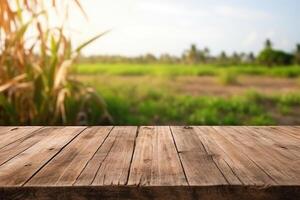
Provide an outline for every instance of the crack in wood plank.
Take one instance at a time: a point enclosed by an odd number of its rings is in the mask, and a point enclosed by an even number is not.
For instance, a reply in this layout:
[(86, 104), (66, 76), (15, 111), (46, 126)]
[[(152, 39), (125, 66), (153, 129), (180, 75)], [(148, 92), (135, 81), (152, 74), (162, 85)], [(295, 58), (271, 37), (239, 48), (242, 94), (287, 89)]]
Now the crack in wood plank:
[(138, 127), (136, 131), (136, 135), (135, 136), (133, 150), (131, 158), (130, 163), (128, 170), (127, 181), (126, 179), (125, 185), (128, 185), (130, 173), (131, 171), (131, 167), (133, 160), (134, 155), (136, 147), (136, 141), (139, 133), (140, 127)]
[[(183, 170), (184, 176), (188, 185), (190, 185), (190, 184), (187, 177), (185, 169), (184, 169), (182, 161), (180, 156), (179, 155), (180, 153), (178, 149), (177, 145), (175, 141), (173, 132), (171, 126), (169, 126), (170, 131), (172, 135), (173, 142), (175, 146), (176, 150), (178, 154), (178, 158), (180, 161), (181, 166)], [(192, 127), (188, 127), (186, 126), (183, 128), (189, 129)]]

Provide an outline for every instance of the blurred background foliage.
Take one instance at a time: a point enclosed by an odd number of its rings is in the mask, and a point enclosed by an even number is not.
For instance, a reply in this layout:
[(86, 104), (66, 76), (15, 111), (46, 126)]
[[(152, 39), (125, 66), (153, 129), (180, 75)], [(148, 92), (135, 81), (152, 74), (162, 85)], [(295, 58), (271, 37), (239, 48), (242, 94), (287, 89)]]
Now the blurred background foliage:
[(183, 125), (187, 124), (206, 125), (290, 125), (300, 124), (300, 69), (299, 65), (300, 45), (296, 45), (296, 48), (289, 52), (274, 48), (271, 40), (267, 39), (259, 53), (235, 52), (231, 55), (223, 51), (218, 55), (211, 55), (208, 47), (201, 49), (193, 44), (179, 56), (164, 54), (157, 56), (149, 54), (133, 57), (128, 57), (120, 55), (110, 56), (102, 55), (80, 56), (79, 61), (72, 69), (72, 73), (77, 79), (90, 86), (95, 86), (98, 92), (102, 94), (107, 103), (109, 111), (115, 119), (114, 123), (123, 125), (138, 124), (156, 125), (175, 124)]
[(148, 53), (144, 55), (127, 57), (120, 55), (97, 55), (97, 53), (87, 56), (81, 55), (79, 58), (80, 62), (85, 63), (115, 63), (148, 64), (172, 64), (188, 66), (191, 65), (209, 65), (225, 67), (228, 66), (263, 66), (272, 67), (281, 66), (300, 65), (300, 44), (296, 44), (295, 48), (291, 52), (287, 52), (279, 49), (274, 49), (272, 41), (267, 38), (263, 47), (260, 52), (256, 55), (252, 52), (234, 52), (230, 55), (223, 50), (219, 55), (212, 55), (210, 52), (212, 51), (207, 47), (201, 48), (199, 49), (195, 44), (191, 44), (190, 48), (186, 49), (181, 56), (177, 56), (166, 53), (156, 56), (154, 54)]

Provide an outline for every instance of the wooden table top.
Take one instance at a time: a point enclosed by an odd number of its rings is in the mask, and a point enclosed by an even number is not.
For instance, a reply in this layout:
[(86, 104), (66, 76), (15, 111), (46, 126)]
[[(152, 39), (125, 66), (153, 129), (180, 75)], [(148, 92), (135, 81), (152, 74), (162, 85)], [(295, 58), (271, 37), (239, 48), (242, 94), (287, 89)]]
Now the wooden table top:
[(240, 199), (253, 197), (276, 199), (292, 199), (300, 197), (300, 126), (249, 127), (191, 126), (186, 127), (174, 126), (117, 126), (77, 127), (71, 127), (0, 127), (0, 198), (17, 199), (36, 198), (47, 199), (54, 196), (58, 199), (76, 198), (83, 199), (103, 198), (130, 199), (138, 198), (151, 199), (159, 198), (178, 199), (192, 199), (218, 197), (227, 198), (238, 195)]

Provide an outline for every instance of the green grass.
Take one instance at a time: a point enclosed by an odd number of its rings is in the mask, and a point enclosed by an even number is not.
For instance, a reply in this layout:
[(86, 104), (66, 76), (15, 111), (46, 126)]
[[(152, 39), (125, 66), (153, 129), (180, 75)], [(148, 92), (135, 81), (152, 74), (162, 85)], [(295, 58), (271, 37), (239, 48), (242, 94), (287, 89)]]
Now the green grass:
[(163, 125), (167, 124), (190, 125), (272, 125), (281, 124), (285, 116), (292, 116), (296, 119), (300, 117), (298, 113), (293, 111), (300, 107), (300, 93), (283, 95), (277, 94), (268, 96), (260, 94), (254, 91), (249, 91), (243, 94), (228, 97), (222, 96), (194, 96), (178, 91), (173, 82), (178, 82), (177, 78), (155, 77), (151, 76), (135, 77), (104, 75), (97, 75), (93, 76), (90, 75), (86, 76), (82, 76), (81, 80), (97, 88), (97, 91), (103, 96), (107, 103), (108, 109), (114, 120), (114, 124), (119, 125)]
[[(222, 97), (202, 96), (197, 97), (193, 96), (179, 95), (172, 95), (163, 93), (156, 91), (149, 91), (149, 93), (144, 96), (140, 96), (137, 91), (130, 91), (118, 95), (107, 93), (106, 92), (102, 93), (108, 104), (108, 108), (115, 120), (115, 124), (130, 125), (132, 124), (137, 125), (179, 124), (204, 125), (274, 125), (279, 123), (272, 115), (270, 111), (285, 115), (295, 106), (299, 107), (300, 101), (295, 104), (289, 101), (283, 100), (291, 98), (289, 95), (268, 97), (270, 96), (257, 95), (249, 94), (227, 98)], [(300, 94), (298, 95), (290, 95), (294, 97), (300, 98)]]
[(118, 64), (79, 64), (73, 68), (74, 73), (85, 74), (92, 74), (119, 75), (138, 76), (142, 75), (163, 76), (202, 76), (206, 75), (213, 76), (221, 76), (224, 72), (233, 74), (238, 75), (256, 75), (265, 76), (284, 77), (289, 78), (300, 77), (300, 66), (280, 66), (271, 68), (260, 66), (240, 66), (220, 67), (208, 65), (200, 65), (190, 66), (179, 64), (174, 65), (170, 64), (131, 64), (122, 63)]
[(219, 78), (219, 82), (224, 85), (234, 85), (238, 84), (238, 78), (236, 74), (234, 73), (236, 72), (228, 72), (224, 71), (223, 73), (220, 73)]
[[(190, 125), (274, 125), (300, 123), (300, 93), (295, 90), (291, 93), (281, 94), (275, 91), (270, 94), (260, 94), (254, 91), (250, 91), (228, 96), (219, 94), (212, 96), (213, 91), (210, 96), (194, 94), (189, 91), (186, 91), (183, 84), (187, 84), (198, 76), (213, 76), (225, 90), (231, 85), (238, 84), (233, 87), (240, 87), (244, 78), (239, 75), (260, 76), (262, 79), (267, 76), (286, 78), (296, 78), (300, 80), (300, 66), (278, 67), (271, 68), (256, 66), (244, 66), (218, 67), (206, 65), (204, 66), (195, 66), (152, 64), (147, 65), (129, 64), (81, 64), (73, 68), (73, 72), (79, 74), (80, 80), (96, 88), (99, 94), (103, 96), (107, 104), (110, 113), (114, 119), (114, 124), (119, 125), (163, 125), (167, 124)], [(197, 87), (196, 83), (194, 79), (193, 87)], [(206, 87), (206, 85), (202, 85), (199, 87)]]

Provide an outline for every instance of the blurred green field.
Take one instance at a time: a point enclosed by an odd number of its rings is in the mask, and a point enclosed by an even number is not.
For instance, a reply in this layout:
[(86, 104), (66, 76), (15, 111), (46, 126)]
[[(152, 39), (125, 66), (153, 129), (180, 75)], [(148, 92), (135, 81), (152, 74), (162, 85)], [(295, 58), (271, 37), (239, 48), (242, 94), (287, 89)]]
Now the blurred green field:
[(115, 125), (163, 125), (167, 124), (186, 125), (277, 125), (300, 124), (300, 79), (295, 77), (300, 76), (300, 67), (296, 66), (291, 67), (261, 68), (254, 66), (232, 67), (194, 66), (187, 67), (178, 65), (174, 66), (163, 65), (145, 66), (125, 64), (93, 64), (89, 65), (83, 64), (77, 66), (74, 72), (78, 80), (94, 87), (107, 103), (108, 109), (114, 120)]
[(241, 66), (230, 66), (226, 67), (205, 65), (194, 65), (172, 64), (139, 64), (120, 63), (116, 64), (79, 64), (73, 68), (73, 73), (83, 74), (88, 75), (86, 74), (117, 75), (131, 75), (129, 76), (137, 75), (168, 76), (212, 76), (219, 75), (225, 73), (240, 75), (255, 75), (266, 76), (279, 77), (292, 78), (300, 76), (300, 66), (278, 66), (274, 67), (256, 66), (249, 66), (245, 65)]

